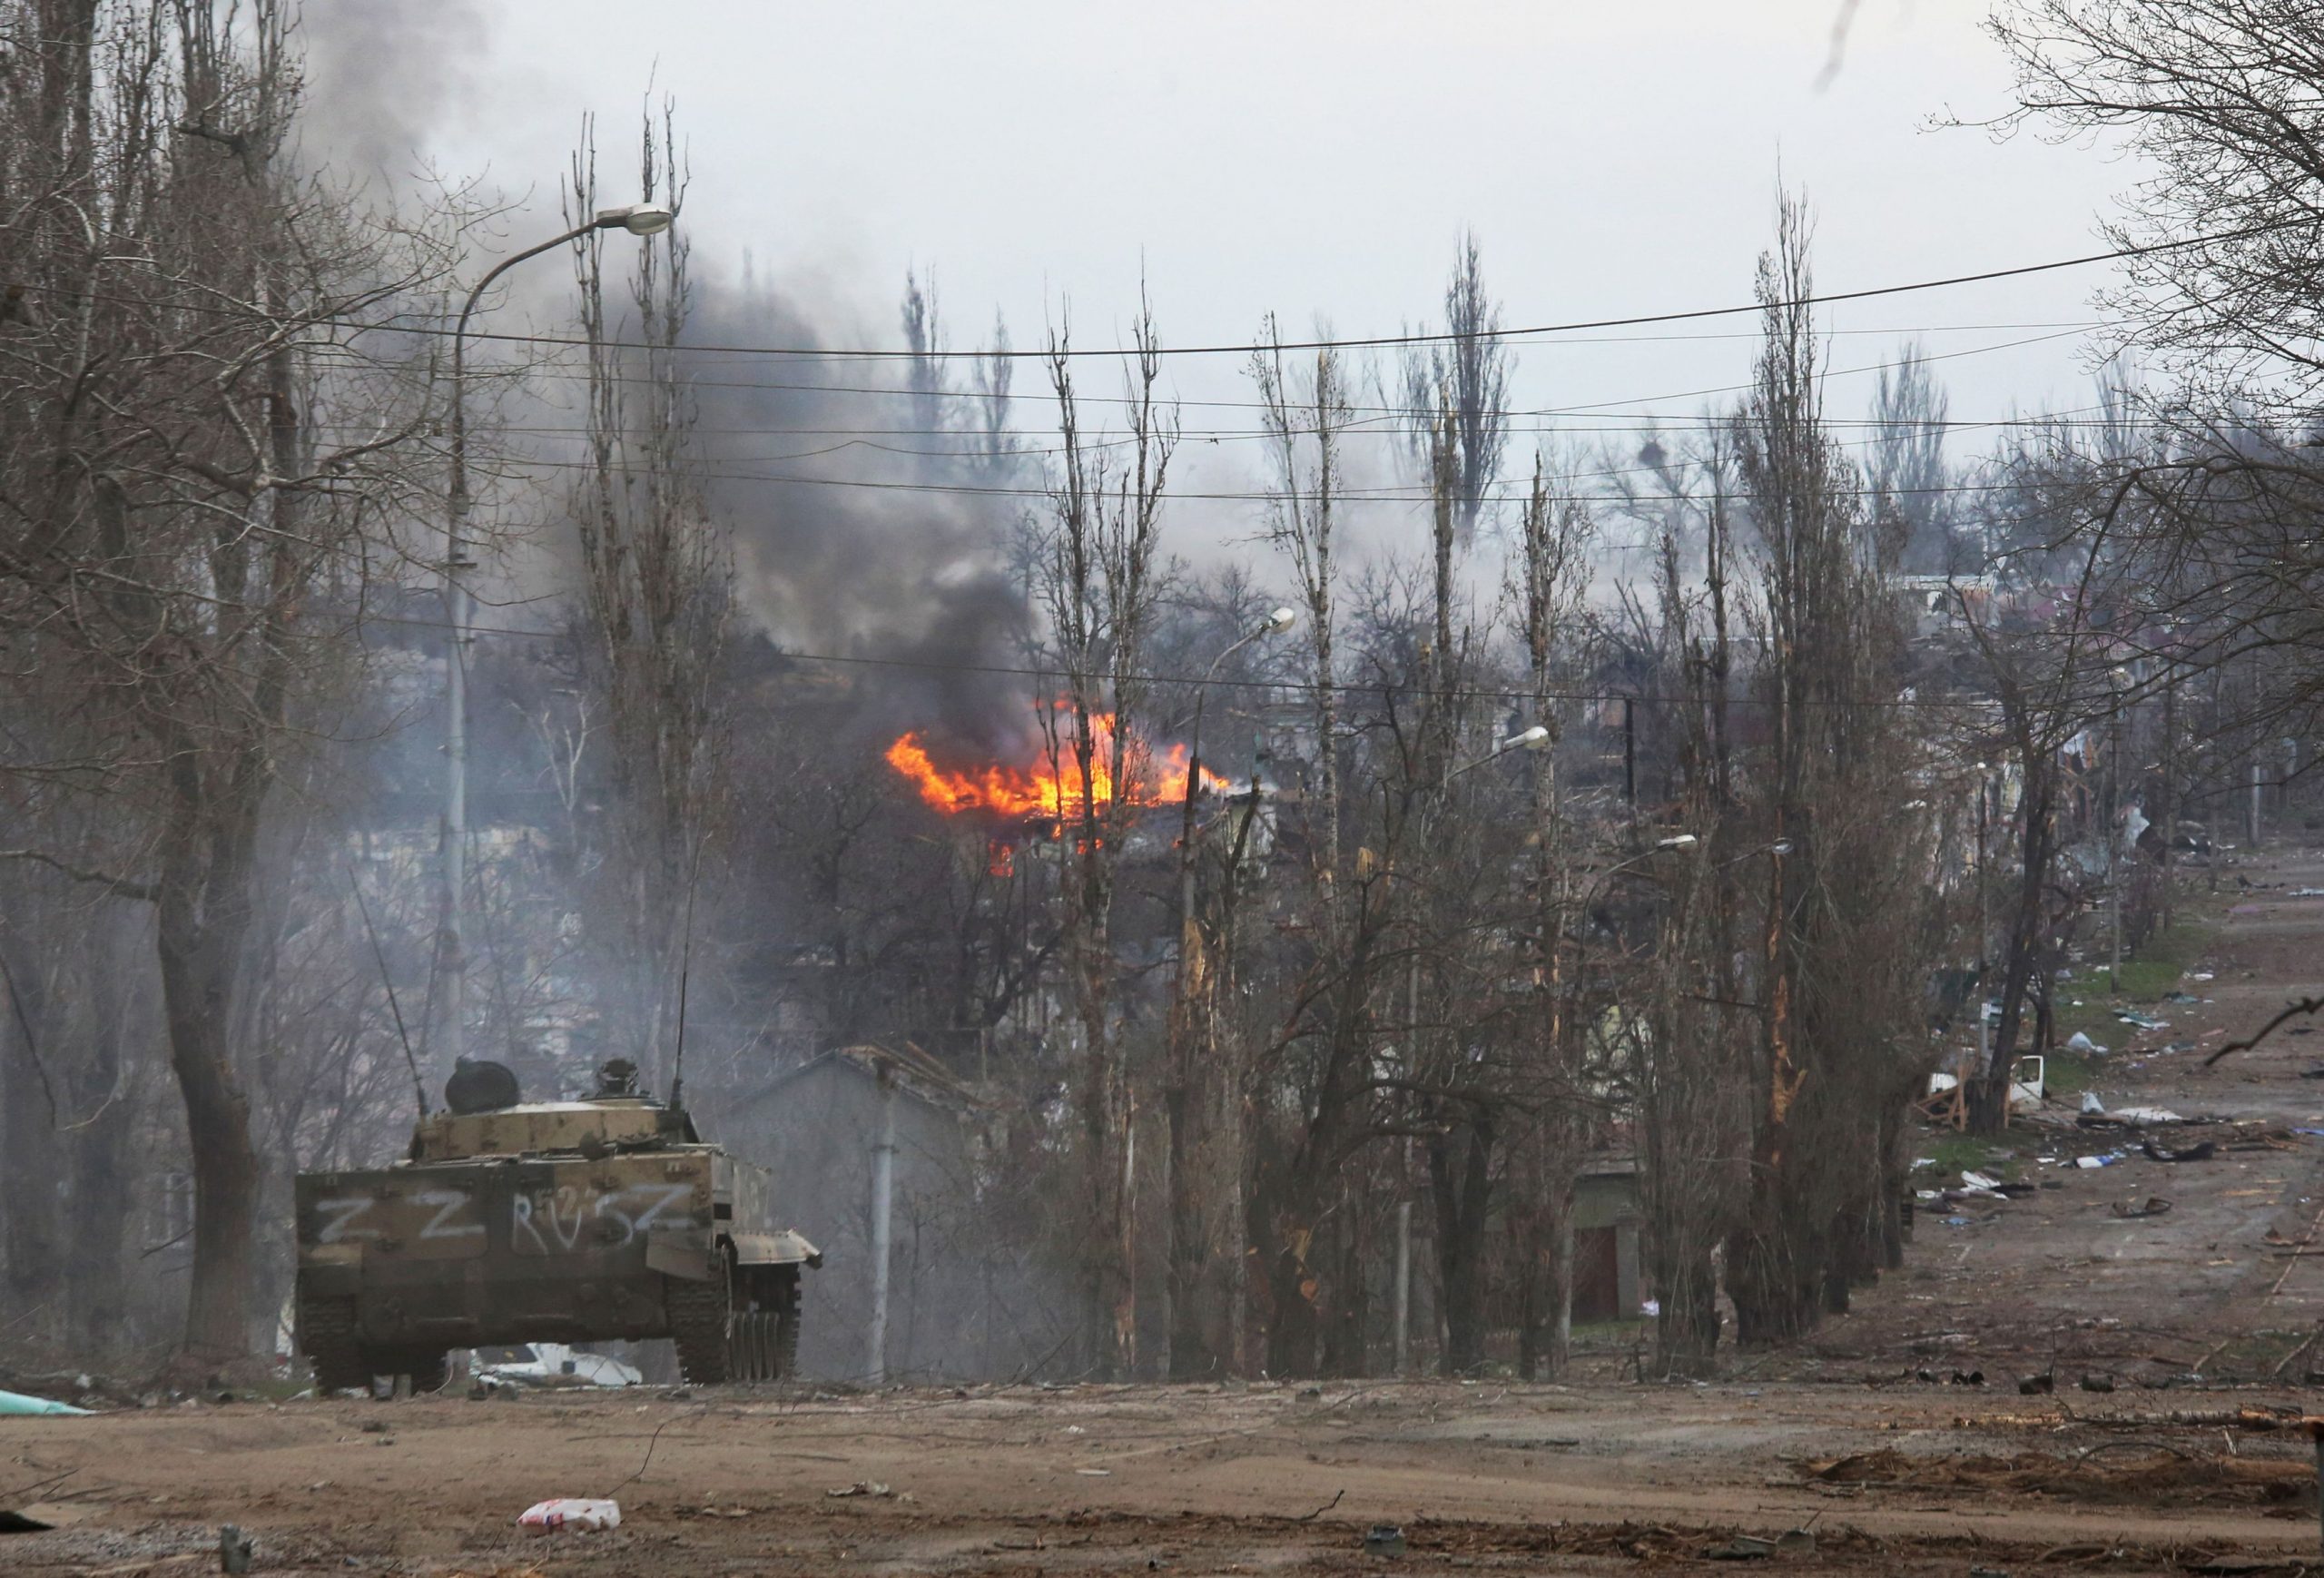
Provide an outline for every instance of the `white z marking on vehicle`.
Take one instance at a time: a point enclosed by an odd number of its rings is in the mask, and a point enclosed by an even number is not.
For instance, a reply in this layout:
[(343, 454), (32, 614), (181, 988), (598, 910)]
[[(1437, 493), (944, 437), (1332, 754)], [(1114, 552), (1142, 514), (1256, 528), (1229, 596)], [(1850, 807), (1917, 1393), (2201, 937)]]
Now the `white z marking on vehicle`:
[(661, 1198), (649, 1206), (643, 1213), (630, 1219), (634, 1231), (643, 1231), (663, 1212), (691, 1198), (694, 1190), (691, 1184), (675, 1185), (634, 1185), (625, 1193), (659, 1194)]
[(317, 1235), (318, 1243), (330, 1243), (366, 1238), (376, 1239), (381, 1236), (376, 1228), (355, 1228), (352, 1224), (377, 1202), (368, 1197), (346, 1198), (320, 1200), (315, 1202), (316, 1212), (326, 1219)]
[(415, 1203), (438, 1207), (438, 1210), (418, 1236), (422, 1239), (460, 1238), (482, 1236), (486, 1230), (482, 1222), (450, 1224), (447, 1219), (471, 1201), (471, 1197), (465, 1192), (454, 1190), (432, 1190), (417, 1193), (410, 1197)]

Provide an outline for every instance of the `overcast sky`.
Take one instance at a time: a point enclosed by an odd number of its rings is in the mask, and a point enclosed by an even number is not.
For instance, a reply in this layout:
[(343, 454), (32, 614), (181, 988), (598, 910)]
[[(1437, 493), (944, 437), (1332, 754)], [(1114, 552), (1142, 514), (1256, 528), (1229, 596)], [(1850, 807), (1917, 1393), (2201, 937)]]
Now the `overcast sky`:
[[(1246, 340), (1270, 309), (1295, 330), (1323, 313), (1342, 334), (1374, 334), (1433, 319), (1458, 230), (1473, 225), (1510, 325), (1684, 310), (1747, 301), (1779, 179), (1807, 192), (1818, 215), (1818, 284), (1846, 291), (2093, 251), (2094, 222), (2131, 173), (2096, 150), (1928, 127), (1936, 116), (1991, 116), (2007, 104), (2008, 73), (1973, 0), (1863, 0), (1835, 80), (1819, 88), (1839, 0), (1510, 0), (1005, 1), (996, 5), (791, 4), (784, 0), (478, 0), (466, 17), (448, 1), (311, 0), (319, 94), (349, 113), (369, 100), (372, 157), (409, 142), (452, 173), (482, 173), (535, 202), (508, 229), (518, 242), (555, 224), (556, 185), (583, 111), (596, 110), (608, 151), (627, 141), (647, 86), (675, 94), (694, 177), (685, 219), (703, 271), (732, 274), (748, 247), (762, 272), (814, 305), (835, 342), (891, 346), (905, 268), (934, 271), (955, 344), (979, 340), (998, 307), (1023, 347), (1068, 302), (1081, 343), (1117, 340), (1147, 279), (1166, 341)], [(2078, 336), (2102, 270), (2088, 268), (1833, 310), (1835, 370), (1872, 367), (1913, 329), (1938, 353), (1956, 419), (2089, 403)], [(1528, 407), (1689, 414), (1748, 373), (1749, 321), (1729, 321), (1608, 343), (1602, 334), (1522, 346), (1515, 400)], [(1190, 399), (1246, 397), (1236, 358), (1174, 361), (1174, 387)], [(1834, 412), (1860, 415), (1873, 380), (1836, 377)]]

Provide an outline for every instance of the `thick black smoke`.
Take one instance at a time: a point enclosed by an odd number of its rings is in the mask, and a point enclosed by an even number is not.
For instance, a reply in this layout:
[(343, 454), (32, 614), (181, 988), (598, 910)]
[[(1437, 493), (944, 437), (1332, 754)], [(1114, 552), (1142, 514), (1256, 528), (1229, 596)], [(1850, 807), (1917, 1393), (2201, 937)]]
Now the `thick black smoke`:
[[(912, 727), (966, 750), (994, 751), (1022, 741), (1032, 726), (1031, 680), (990, 669), (1022, 667), (1029, 617), (1024, 587), (1009, 573), (1009, 552), (1040, 480), (1035, 466), (980, 452), (984, 401), (961, 380), (950, 395), (915, 388), (896, 363), (702, 353), (689, 359), (714, 504), (734, 533), (742, 615), (779, 646), (853, 690), (865, 727), (891, 734)], [(745, 281), (738, 286), (700, 286), (688, 337), (698, 345), (821, 347), (819, 326), (787, 297)], [(879, 660), (814, 665), (814, 657)]]

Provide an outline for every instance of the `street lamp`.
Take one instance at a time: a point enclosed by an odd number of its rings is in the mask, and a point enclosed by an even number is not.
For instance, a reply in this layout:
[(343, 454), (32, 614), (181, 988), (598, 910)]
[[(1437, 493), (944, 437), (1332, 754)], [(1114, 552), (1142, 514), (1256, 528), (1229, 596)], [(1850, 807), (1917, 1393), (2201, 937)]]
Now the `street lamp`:
[(1794, 845), (1789, 839), (1778, 839), (1762, 846), (1745, 852), (1720, 863), (1719, 869), (1764, 854), (1771, 854), (1778, 857), (1787, 856), (1792, 852)]
[[(1622, 872), (1651, 859), (1655, 854), (1692, 847), (1701, 842), (1699, 835), (1690, 832), (1681, 832), (1658, 840), (1646, 850), (1597, 874), (1592, 890)], [(1765, 854), (1782, 856), (1789, 854), (1794, 847), (1790, 839), (1780, 839), (1750, 850), (1719, 863), (1710, 869), (1723, 870), (1736, 863)]]
[(470, 502), (466, 467), (465, 337), (469, 321), (487, 288), (516, 265), (594, 232), (619, 230), (644, 238), (669, 230), (676, 215), (671, 207), (648, 202), (599, 210), (590, 221), (501, 261), (481, 278), (467, 297), (453, 332), (449, 424), (447, 547), (443, 579), (448, 629), (447, 697), (447, 776), (439, 925), (436, 949), (445, 981), (445, 1044), (455, 1067), (464, 1050), (466, 962), (461, 923), (464, 911), (468, 742), (465, 660), (468, 636), (469, 600), (465, 577), (475, 565), (470, 557), (468, 528)]
[(1188, 809), (1188, 832), (1191, 835), (1191, 808), (1200, 775), (1199, 737), (1207, 685), (1213, 682), (1226, 658), (1256, 640), (1283, 633), (1297, 624), (1297, 611), (1288, 607), (1278, 607), (1270, 611), (1260, 623), (1221, 650), (1213, 659), (1197, 686), (1189, 742), (1188, 774), (1186, 799)]
[(1551, 731), (1545, 726), (1535, 725), (1499, 742), (1483, 755), (1455, 767), (1446, 774), (1446, 782), (1473, 768), (1480, 766), (1512, 751), (1537, 751), (1546, 748), (1551, 742)]

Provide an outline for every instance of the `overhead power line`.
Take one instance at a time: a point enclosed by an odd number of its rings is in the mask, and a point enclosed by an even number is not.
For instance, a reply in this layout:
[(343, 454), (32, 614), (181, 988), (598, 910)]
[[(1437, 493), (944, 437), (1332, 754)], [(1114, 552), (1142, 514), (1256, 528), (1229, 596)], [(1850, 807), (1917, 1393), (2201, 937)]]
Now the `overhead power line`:
[[(1965, 431), (2032, 426), (2075, 429), (2105, 429), (2120, 425), (2116, 419), (2087, 418), (2083, 413), (2105, 408), (2090, 406), (2003, 418), (1900, 419), (1893, 423), (1874, 418), (1850, 419), (1825, 417), (1820, 424), (1828, 429), (1857, 429), (1898, 426), (1916, 431)], [(734, 427), (694, 425), (686, 430), (699, 438), (847, 438), (875, 439), (916, 438), (970, 439), (976, 430), (960, 428), (775, 426)], [(1511, 436), (1640, 435), (1642, 423), (1650, 422), (1665, 429), (1725, 429), (1732, 419), (1725, 415), (1665, 417), (1632, 412), (1632, 420), (1619, 420), (1623, 413), (1598, 413), (1616, 418), (1597, 425), (1559, 423), (1553, 426), (1509, 428)], [(584, 423), (494, 423), (496, 433), (551, 437), (586, 437), (596, 431)], [(1274, 436), (1265, 429), (1224, 428), (1180, 429), (1178, 438), (1186, 443), (1250, 439)], [(1375, 418), (1333, 429), (1343, 436), (1406, 439), (1407, 433)], [(897, 452), (933, 459), (984, 459), (991, 452), (982, 448), (960, 450), (909, 449)], [(376, 424), (320, 420), (309, 425), (317, 431), (363, 434), (377, 432)], [(1004, 455), (1050, 453), (1039, 445), (1005, 449)], [(1294, 437), (1315, 437), (1315, 427), (1295, 427)], [(1036, 436), (1010, 429), (1002, 436), (1011, 438)]]
[[(705, 466), (694, 474), (709, 480), (896, 492), (1045, 499), (1056, 497), (1057, 489), (1050, 486), (957, 483), (810, 476), (783, 473), (723, 470)], [(1865, 498), (1984, 494), (2016, 490), (2019, 483), (2001, 482), (1887, 488), (1868, 487), (1828, 489), (1827, 498)], [(1338, 490), (1333, 495), (1336, 504), (1391, 504), (1403, 506), (1429, 503), (1433, 497), (1423, 486)], [(1270, 502), (1275, 496), (1265, 491), (1217, 489), (1188, 490), (1167, 488), (1160, 497), (1179, 501)], [(597, 471), (596, 461), (534, 459), (522, 462), (524, 468), (581, 471)], [(1530, 490), (1497, 490), (1479, 497), (1486, 504), (1521, 504), (1531, 497)], [(1709, 502), (1715, 494), (1689, 491), (1655, 491), (1652, 501)], [(1547, 500), (1557, 503), (1605, 503), (1602, 493), (1548, 492)], [(1599, 477), (1630, 474), (1626, 472), (1600, 472)]]
[[(1763, 302), (1630, 315), (1460, 333), (1446, 331), (1287, 340), (1222, 342), (1154, 349), (1157, 355), (1184, 357), (1420, 346), (1451, 343), (1472, 337), (1513, 341), (1599, 330), (1710, 320), (1790, 309), (1871, 300), (2021, 277), (2250, 238), (2311, 223), (2305, 218), (2209, 235), (2123, 247), (2071, 257), (1915, 281)], [(842, 350), (807, 347), (687, 344), (677, 349), (697, 353), (850, 360), (1047, 360), (1053, 357), (1118, 359), (1140, 354), (1137, 347), (952, 350), (897, 348)], [(586, 349), (591, 341), (542, 336), (469, 330), (470, 338)], [(665, 350), (645, 342), (596, 341), (600, 349)], [(411, 331), (449, 334), (441, 329)]]
[[(1060, 681), (1070, 677), (1064, 666), (1016, 665), (806, 652), (777, 648), (779, 657), (792, 662), (938, 673), (964, 673)], [(1201, 685), (1212, 689), (1373, 695), (1419, 688), (1423, 681), (1334, 681), (1321, 686), (1312, 679), (1246, 679), (1157, 672), (1122, 676), (1140, 685)], [(1538, 692), (1522, 684), (1505, 685), (1463, 685), (1439, 694), (1461, 699), (1523, 700), (1538, 696), (1551, 701), (1584, 704), (1627, 701), (1647, 705), (1692, 706), (1697, 698), (1640, 691), (1557, 689)], [(1978, 698), (1937, 698), (1899, 695), (1886, 697), (1835, 697), (1803, 702), (1796, 698), (1789, 705), (1869, 710), (1929, 709), (1959, 712), (1985, 705)], [(543, 640), (569, 640), (567, 631), (469, 625), (463, 626), (468, 633)], [(367, 610), (357, 622), (441, 631), (452, 628), (447, 622), (387, 615)], [(1738, 695), (1728, 698), (1732, 705), (1772, 705), (1769, 698)]]
[[(2203, 246), (2224, 244), (2310, 224), (2301, 218), (2211, 234), (2122, 247), (2070, 257), (1919, 281), (1776, 301), (1461, 332), (1443, 331), (1292, 340), (1236, 341), (1153, 348), (1157, 355), (1183, 357), (1438, 345), (1474, 337), (1510, 342), (1590, 331), (1706, 321), (1791, 309), (1873, 300), (2026, 276)], [(553, 348), (650, 350), (822, 360), (893, 361), (1086, 359), (1136, 356), (1137, 347), (950, 350), (898, 348), (842, 350), (807, 346), (684, 344), (675, 347), (648, 342), (598, 340), (468, 329), (468, 339)], [(353, 319), (332, 313), (265, 313), (248, 304), (156, 303), (148, 297), (123, 299), (140, 308), (262, 321), (279, 326), (340, 327), (356, 333), (374, 332), (449, 338), (461, 330), (398, 320), (383, 321)]]

